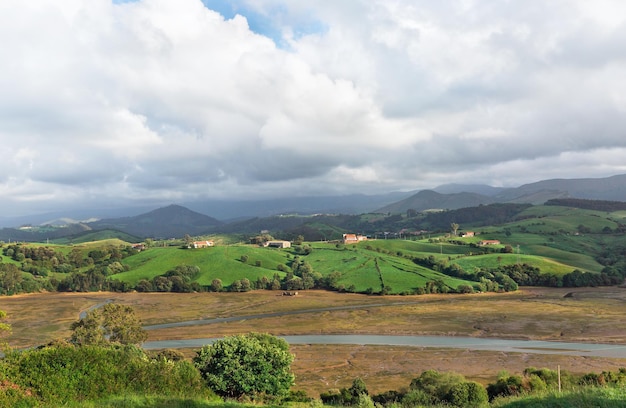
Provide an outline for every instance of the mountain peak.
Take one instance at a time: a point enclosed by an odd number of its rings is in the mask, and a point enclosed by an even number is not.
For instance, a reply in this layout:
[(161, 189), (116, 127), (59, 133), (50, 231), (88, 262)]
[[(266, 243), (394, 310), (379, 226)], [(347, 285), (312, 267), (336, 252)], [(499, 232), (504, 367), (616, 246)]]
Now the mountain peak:
[(209, 216), (196, 212), (177, 204), (173, 204), (165, 207), (158, 208), (149, 212), (132, 217), (102, 220), (90, 225), (95, 229), (111, 228), (120, 230), (133, 235), (144, 237), (178, 237), (186, 234), (193, 235), (200, 235), (208, 233), (215, 227), (222, 224), (221, 222)]

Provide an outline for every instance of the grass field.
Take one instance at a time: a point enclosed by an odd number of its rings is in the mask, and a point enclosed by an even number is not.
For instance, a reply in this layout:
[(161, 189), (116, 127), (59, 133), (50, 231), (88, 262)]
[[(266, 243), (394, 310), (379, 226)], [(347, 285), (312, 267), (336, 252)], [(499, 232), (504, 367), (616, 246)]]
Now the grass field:
[[(202, 285), (210, 285), (213, 279), (221, 279), (224, 285), (230, 285), (233, 281), (245, 278), (254, 281), (264, 276), (270, 279), (277, 273), (282, 278), (286, 273), (278, 271), (278, 264), (288, 268), (297, 254), (292, 250), (284, 250), (247, 245), (227, 245), (193, 250), (176, 248), (152, 248), (125, 259), (124, 263), (130, 267), (130, 271), (117, 274), (114, 278), (134, 284), (143, 279), (151, 279), (168, 271), (182, 264), (199, 266), (201, 273), (194, 279)], [(391, 293), (411, 292), (431, 280), (441, 279), (452, 289), (469, 282), (459, 279), (453, 278), (419, 266), (407, 258), (365, 249), (364, 245), (338, 249), (335, 245), (316, 243), (312, 252), (302, 258), (311, 265), (316, 272), (327, 275), (337, 271), (342, 275), (337, 283), (358, 292), (372, 291), (380, 292), (385, 285), (391, 287)]]
[[(116, 279), (135, 284), (142, 279), (151, 279), (156, 276), (163, 274), (179, 265), (194, 265), (200, 267), (201, 274), (194, 279), (202, 285), (210, 285), (213, 279), (221, 279), (225, 285), (229, 285), (236, 280), (247, 278), (252, 281), (265, 276), (270, 278), (277, 273), (283, 277), (284, 272), (280, 272), (276, 269), (278, 264), (284, 264), (288, 261), (287, 253), (269, 248), (257, 248), (246, 245), (230, 245), (199, 249), (163, 248), (152, 248), (123, 260), (132, 270), (115, 275)], [(249, 260), (245, 263), (240, 260), (242, 255), (247, 255)], [(258, 261), (261, 266), (255, 266)]]
[(577, 267), (568, 265), (540, 256), (530, 255), (504, 254), (487, 254), (479, 256), (471, 256), (456, 258), (449, 262), (460, 265), (466, 271), (471, 271), (477, 268), (485, 268), (487, 269), (505, 265), (514, 265), (519, 263), (528, 264), (540, 268), (542, 273), (550, 273), (560, 275), (571, 272)]

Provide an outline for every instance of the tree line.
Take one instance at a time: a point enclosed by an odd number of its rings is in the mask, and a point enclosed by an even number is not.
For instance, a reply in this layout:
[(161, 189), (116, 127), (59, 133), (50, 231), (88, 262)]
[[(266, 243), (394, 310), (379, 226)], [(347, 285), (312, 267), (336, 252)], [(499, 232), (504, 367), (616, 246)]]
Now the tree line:
[(626, 202), (618, 201), (598, 200), (571, 198), (557, 198), (546, 201), (544, 205), (551, 206), (563, 206), (591, 210), (606, 212), (613, 212), (626, 210)]
[(576, 269), (571, 272), (561, 275), (550, 273), (542, 273), (540, 268), (524, 263), (501, 265), (494, 268), (479, 268), (471, 272), (467, 272), (460, 265), (442, 260), (438, 260), (433, 256), (426, 257), (416, 257), (412, 260), (417, 264), (440, 272), (446, 275), (476, 282), (473, 286), (477, 291), (515, 291), (520, 286), (567, 287), (582, 287), (611, 286), (623, 283), (626, 278), (626, 268), (611, 266), (606, 267), (599, 273), (586, 272)]

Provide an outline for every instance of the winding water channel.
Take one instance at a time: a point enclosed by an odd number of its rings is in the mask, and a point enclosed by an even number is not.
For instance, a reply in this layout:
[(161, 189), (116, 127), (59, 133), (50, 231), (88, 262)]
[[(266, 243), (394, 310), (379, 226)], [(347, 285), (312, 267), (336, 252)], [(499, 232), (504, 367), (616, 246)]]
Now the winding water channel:
[[(530, 340), (512, 340), (485, 338), (446, 336), (404, 336), (382, 335), (297, 335), (293, 336), (281, 336), (290, 344), (372, 345), (426, 347), (437, 348), (457, 348), (471, 350), (483, 350), (490, 351), (565, 355), (595, 357), (620, 358), (626, 359), (626, 345), (557, 342)], [(199, 348), (216, 340), (212, 338), (202, 338), (200, 339), (153, 341), (145, 342), (142, 346), (147, 349), (180, 348)]]
[[(450, 336), (406, 336), (384, 335), (354, 335), (336, 334), (334, 335), (304, 335), (282, 336), (289, 344), (323, 344), (403, 346), (441, 348), (455, 348), (459, 349), (542, 354), (553, 354), (578, 356), (617, 358), (626, 358), (626, 345), (615, 344), (581, 343), (528, 340), (519, 340)], [(182, 328), (190, 326), (205, 325), (282, 316), (289, 315), (374, 307), (379, 305), (355, 305), (351, 306), (259, 314), (252, 315), (187, 321), (145, 326), (144, 329), (149, 330), (172, 328)], [(144, 343), (143, 347), (147, 349), (182, 348), (199, 348), (218, 339), (215, 338), (200, 338), (198, 339), (151, 341)]]
[[(305, 344), (403, 346), (429, 348), (448, 348), (489, 351), (597, 357), (626, 359), (626, 345), (618, 344), (588, 343), (582, 343), (530, 340), (521, 340), (452, 336), (414, 336), (329, 334), (325, 335), (302, 335), (282, 336), (289, 344), (300, 345)], [(151, 330), (195, 326), (283, 316), (341, 310), (350, 310), (375, 307), (388, 306), (384, 304), (368, 304), (280, 312), (220, 318), (205, 319), (143, 326), (147, 331)], [(217, 338), (200, 338), (196, 339), (149, 341), (142, 344), (145, 349), (155, 349), (198, 348), (218, 340)], [(111, 300), (107, 300), (89, 309), (101, 307)], [(81, 318), (85, 317), (82, 312)]]

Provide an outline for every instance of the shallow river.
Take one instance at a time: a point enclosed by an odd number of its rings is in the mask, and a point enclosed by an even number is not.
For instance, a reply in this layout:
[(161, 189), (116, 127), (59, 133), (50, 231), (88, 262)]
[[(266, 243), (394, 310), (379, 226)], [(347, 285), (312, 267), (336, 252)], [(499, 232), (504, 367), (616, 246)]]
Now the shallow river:
[[(596, 357), (619, 358), (626, 358), (626, 345), (557, 342), (529, 340), (508, 340), (500, 339), (446, 336), (404, 336), (382, 335), (297, 335), (295, 336), (281, 336), (290, 344), (335, 344), (405, 346), (443, 348), (458, 348), (462, 349), (543, 354), (551, 354)], [(145, 342), (143, 346), (147, 349), (180, 348), (199, 348), (216, 340), (208, 338), (201, 339), (154, 341)]]
[[(281, 336), (290, 344), (360, 345), (401, 346), (440, 348), (454, 348), (459, 349), (525, 353), (617, 358), (626, 358), (626, 345), (614, 344), (577, 343), (531, 340), (513, 340), (452, 336), (405, 336), (383, 335), (295, 335), (293, 336)], [(270, 313), (222, 318), (205, 319), (144, 326), (145, 330), (151, 330), (169, 328), (183, 328), (187, 326), (206, 325), (221, 323), (298, 314), (317, 313), (324, 311), (349, 310), (385, 306), (389, 304), (371, 304), (367, 305), (357, 305), (285, 312)], [(216, 340), (216, 338), (198, 338), (200, 339), (149, 341), (143, 344), (144, 349), (154, 349), (199, 348)], [(100, 307), (112, 300), (108, 300), (89, 309)]]

